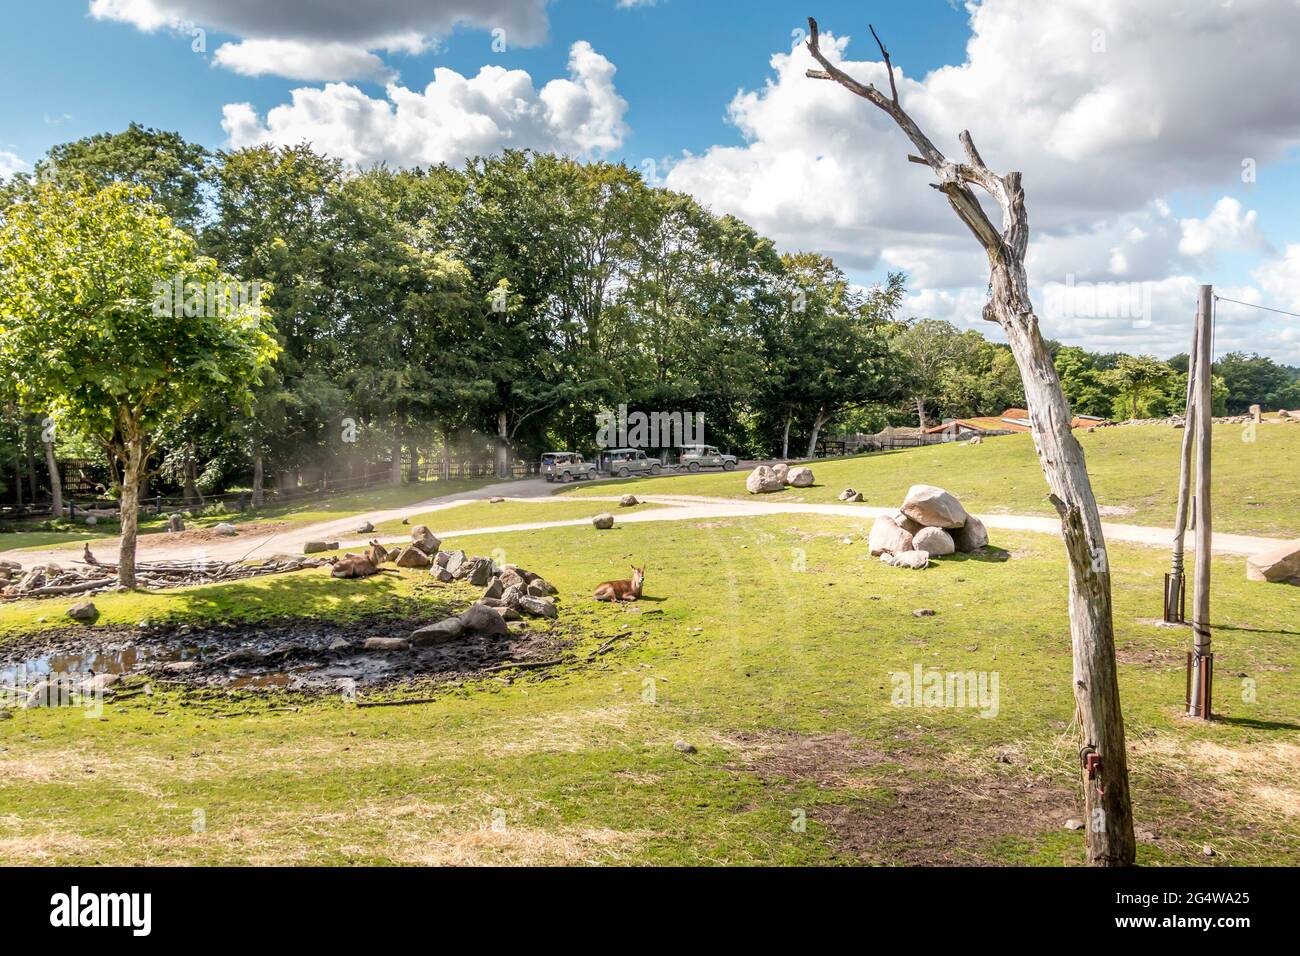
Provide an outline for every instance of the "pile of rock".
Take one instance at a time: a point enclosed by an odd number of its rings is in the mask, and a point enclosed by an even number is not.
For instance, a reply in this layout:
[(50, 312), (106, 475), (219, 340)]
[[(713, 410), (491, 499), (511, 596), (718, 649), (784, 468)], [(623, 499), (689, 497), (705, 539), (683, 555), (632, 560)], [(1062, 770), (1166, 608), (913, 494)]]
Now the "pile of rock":
[(988, 544), (987, 530), (978, 518), (967, 513), (956, 497), (940, 488), (927, 485), (915, 485), (910, 488), (900, 509), (875, 521), (869, 536), (870, 553), (892, 566), (919, 569), (927, 567), (931, 559), (958, 552), (975, 552)]
[(460, 550), (451, 552), (437, 552), (434, 561), (434, 572), (440, 581), (467, 579), (472, 585), (485, 587), (481, 597), (464, 612), (421, 628), (411, 634), (410, 644), (417, 647), (448, 642), (469, 635), (503, 637), (508, 634), (507, 622), (522, 620), (524, 615), (548, 619), (558, 618), (558, 611), (554, 599), (557, 589), (539, 575), (514, 565), (499, 568), (488, 558), (467, 556)]
[(801, 488), (813, 486), (815, 479), (812, 469), (806, 466), (792, 466), (783, 463), (772, 466), (760, 465), (747, 477), (746, 484), (747, 491), (752, 494), (770, 493), (783, 490), (787, 486)]

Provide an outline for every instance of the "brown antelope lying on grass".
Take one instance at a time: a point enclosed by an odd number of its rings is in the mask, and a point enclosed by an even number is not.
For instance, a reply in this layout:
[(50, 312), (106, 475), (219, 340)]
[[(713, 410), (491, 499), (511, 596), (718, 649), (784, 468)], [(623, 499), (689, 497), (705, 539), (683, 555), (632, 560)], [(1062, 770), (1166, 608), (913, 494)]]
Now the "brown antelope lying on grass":
[(633, 575), (630, 580), (623, 580), (609, 581), (599, 584), (594, 593), (595, 600), (603, 601), (636, 601), (642, 596), (645, 577), (645, 569), (632, 566)]
[(370, 541), (371, 547), (365, 555), (356, 555), (349, 553), (333, 561), (332, 577), (343, 579), (368, 577), (378, 573), (386, 573), (401, 574), (395, 569), (386, 569), (378, 566), (388, 559), (388, 553), (377, 540)]

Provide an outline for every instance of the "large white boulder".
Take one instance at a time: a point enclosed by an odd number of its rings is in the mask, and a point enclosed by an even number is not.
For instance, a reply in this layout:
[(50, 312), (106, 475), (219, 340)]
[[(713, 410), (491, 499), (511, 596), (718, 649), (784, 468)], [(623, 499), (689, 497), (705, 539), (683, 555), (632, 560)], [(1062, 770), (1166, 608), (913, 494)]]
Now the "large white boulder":
[(913, 534), (900, 527), (890, 516), (880, 516), (874, 523), (870, 532), (868, 542), (870, 553), (875, 556), (905, 552), (913, 549)]
[(1248, 557), (1247, 564), (1247, 576), (1249, 580), (1279, 583), (1300, 583), (1300, 539), (1282, 544), (1274, 548)]
[(950, 555), (956, 550), (952, 536), (944, 529), (936, 527), (927, 527), (920, 530), (914, 537), (913, 542), (915, 550), (924, 551), (932, 557)]
[(785, 479), (786, 483), (791, 486), (800, 488), (812, 486), (815, 481), (814, 475), (812, 469), (806, 466), (798, 466), (788, 470)]
[(927, 485), (913, 485), (908, 491), (901, 509), (906, 515), (924, 526), (949, 529), (963, 527), (968, 515), (955, 496), (938, 487)]
[(977, 551), (988, 544), (988, 533), (982, 522), (973, 515), (968, 515), (966, 522), (962, 527), (952, 531), (952, 536), (957, 550), (966, 553)]
[(754, 469), (746, 479), (746, 490), (751, 494), (769, 493), (784, 490), (784, 473), (778, 474), (772, 467), (761, 465)]

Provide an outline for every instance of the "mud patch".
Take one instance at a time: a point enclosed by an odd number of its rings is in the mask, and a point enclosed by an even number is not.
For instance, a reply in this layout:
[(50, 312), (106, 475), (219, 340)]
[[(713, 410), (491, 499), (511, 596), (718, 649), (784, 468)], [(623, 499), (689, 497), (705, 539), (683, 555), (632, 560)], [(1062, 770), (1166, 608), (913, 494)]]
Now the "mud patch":
[(849, 798), (845, 802), (821, 804), (808, 809), (809, 818), (826, 826), (838, 851), (861, 862), (876, 864), (931, 865), (986, 865), (1000, 861), (987, 850), (989, 843), (1005, 838), (1038, 839), (1043, 833), (1059, 830), (1066, 818), (1077, 814), (1077, 800), (1071, 790), (1039, 778), (1027, 779), (1014, 772), (958, 775), (950, 762), (942, 764), (943, 778), (929, 779), (937, 764), (918, 749), (883, 751), (847, 734), (818, 735), (772, 732), (761, 735), (741, 735), (735, 738), (745, 754), (744, 762), (731, 768), (756, 773), (769, 785), (815, 784), (819, 789), (837, 791)]
[(7, 646), (0, 652), (0, 684), (23, 686), (51, 673), (144, 675), (162, 681), (191, 686), (330, 692), (349, 687), (378, 687), (431, 676), (451, 680), (469, 678), (495, 664), (553, 658), (576, 642), (564, 626), (552, 624), (545, 632), (514, 628), (506, 638), (466, 637), (443, 645), (386, 652), (366, 650), (363, 644), (368, 637), (408, 637), (413, 630), (446, 617), (446, 612), (407, 617), (373, 616), (342, 623), (292, 619), (256, 624), (158, 625), (133, 628), (65, 629)]
[(1116, 648), (1116, 658), (1119, 663), (1135, 665), (1143, 665), (1161, 668), (1175, 668), (1185, 665), (1185, 652), (1179, 649), (1153, 647), (1138, 641), (1128, 641)]

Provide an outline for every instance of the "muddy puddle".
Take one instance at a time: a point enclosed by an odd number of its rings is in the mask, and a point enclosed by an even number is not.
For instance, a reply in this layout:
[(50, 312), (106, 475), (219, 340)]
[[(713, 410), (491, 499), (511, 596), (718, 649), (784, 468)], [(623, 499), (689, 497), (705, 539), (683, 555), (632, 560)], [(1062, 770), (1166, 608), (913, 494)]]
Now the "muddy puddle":
[(25, 687), (53, 674), (91, 675), (96, 674), (145, 675), (159, 680), (196, 686), (328, 692), (397, 683), (418, 678), (442, 677), (451, 680), (471, 677), (494, 664), (553, 658), (574, 642), (553, 628), (547, 634), (515, 629), (505, 638), (466, 637), (444, 645), (385, 652), (364, 649), (364, 641), (371, 637), (406, 637), (417, 628), (439, 619), (385, 617), (344, 623), (292, 620), (255, 625), (168, 626), (158, 625), (129, 628), (70, 629), (46, 633), (0, 649), (0, 686)]

